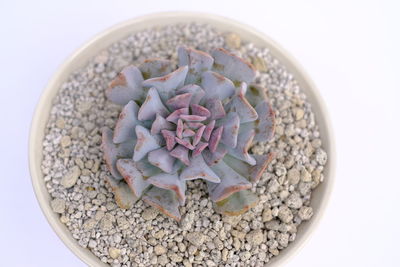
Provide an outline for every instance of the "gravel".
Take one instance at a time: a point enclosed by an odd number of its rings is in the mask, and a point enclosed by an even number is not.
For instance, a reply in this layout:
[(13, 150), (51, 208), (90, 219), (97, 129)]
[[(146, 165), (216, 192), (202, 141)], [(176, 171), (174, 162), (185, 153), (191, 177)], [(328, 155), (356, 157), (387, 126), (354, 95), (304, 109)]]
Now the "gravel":
[(156, 255), (161, 255), (166, 253), (167, 251), (167, 249), (161, 245), (157, 245), (154, 247), (154, 251)]
[(291, 209), (286, 206), (282, 206), (279, 208), (278, 217), (283, 223), (288, 223), (292, 221), (293, 217), (293, 215)]
[(50, 204), (52, 209), (55, 213), (59, 213), (62, 214), (65, 210), (65, 205), (66, 207), (65, 200), (56, 198), (52, 200)]
[[(312, 192), (324, 179), (324, 166), (328, 160), (311, 105), (291, 73), (265, 48), (260, 48), (244, 41), (235, 33), (218, 32), (208, 25), (190, 24), (147, 30), (125, 37), (97, 55), (84, 67), (71, 74), (68, 80), (61, 85), (58, 95), (54, 99), (43, 143), (43, 154), (42, 169), (47, 189), (52, 197), (51, 206), (80, 245), (91, 250), (100, 260), (113, 266), (202, 266), (264, 266), (271, 258), (276, 256), (295, 239), (299, 225), (312, 217), (313, 210), (310, 204)], [(109, 174), (102, 159), (100, 130), (103, 126), (114, 127), (121, 108), (105, 100), (104, 91), (112, 78), (126, 65), (139, 63), (147, 58), (154, 57), (176, 59), (176, 48), (180, 43), (207, 51), (217, 47), (224, 47), (252, 62), (259, 71), (255, 82), (268, 88), (267, 94), (276, 112), (276, 134), (270, 143), (256, 143), (251, 151), (258, 154), (273, 152), (276, 156), (258, 183), (252, 189), (260, 198), (258, 205), (242, 216), (232, 217), (221, 216), (214, 211), (208, 197), (205, 185), (201, 180), (189, 181), (187, 185), (187, 202), (181, 209), (183, 218), (180, 224), (160, 214), (154, 209), (139, 201), (130, 209), (121, 209), (115, 202), (111, 188), (105, 184), (105, 179)]]
[(252, 245), (254, 247), (256, 247), (262, 243), (263, 243), (264, 237), (263, 233), (261, 229), (257, 229), (259, 230), (254, 230), (250, 232), (246, 235), (246, 239), (248, 243)]
[(194, 233), (188, 233), (186, 236), (186, 238), (189, 242), (190, 243), (196, 247), (200, 247), (204, 242), (205, 241), (205, 237), (202, 233), (196, 232), (192, 232)]
[(67, 174), (65, 174), (61, 180), (61, 186), (62, 184), (65, 188), (69, 188), (73, 186), (74, 186), (78, 179), (81, 174), (81, 171), (79, 167), (77, 166), (73, 166), (69, 171)]
[(158, 215), (158, 211), (156, 209), (152, 208), (148, 208), (143, 211), (141, 215), (144, 220), (151, 220), (155, 219)]

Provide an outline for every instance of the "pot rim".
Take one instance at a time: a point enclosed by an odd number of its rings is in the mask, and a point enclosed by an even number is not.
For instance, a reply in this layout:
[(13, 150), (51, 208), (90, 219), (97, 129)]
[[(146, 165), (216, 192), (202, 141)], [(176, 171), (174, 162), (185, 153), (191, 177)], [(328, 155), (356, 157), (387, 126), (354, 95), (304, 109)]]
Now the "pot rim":
[(269, 48), (274, 57), (278, 58), (291, 73), (295, 72), (294, 75), (300, 84), (312, 104), (312, 110), (316, 113), (317, 123), (320, 128), (324, 148), (328, 155), (328, 161), (324, 171), (325, 179), (314, 191), (311, 199), (314, 215), (310, 220), (301, 224), (300, 233), (296, 236), (296, 240), (283, 250), (278, 257), (274, 257), (267, 265), (272, 266), (278, 266), (283, 264), (299, 252), (321, 221), (322, 217), (326, 210), (333, 189), (336, 164), (335, 142), (330, 119), (324, 103), (315, 85), (295, 58), (269, 37), (255, 29), (232, 19), (217, 15), (198, 12), (184, 12), (161, 12), (137, 17), (117, 24), (101, 32), (93, 37), (69, 56), (53, 75), (41, 95), (35, 110), (30, 129), (29, 144), (29, 165), (31, 180), (37, 200), (48, 222), (58, 236), (69, 249), (85, 263), (91, 266), (107, 266), (88, 249), (81, 247), (64, 224), (59, 220), (59, 215), (53, 212), (50, 205), (50, 196), (46, 188), (41, 170), (42, 154), (42, 144), (45, 126), (48, 120), (53, 97), (58, 91), (60, 85), (71, 72), (67, 69), (78, 69), (80, 65), (84, 65), (91, 56), (83, 59), (85, 53), (97, 44), (104, 44), (102, 49), (119, 39), (108, 37), (114, 33), (125, 30), (128, 34), (127, 27), (132, 27), (131, 33), (142, 30), (140, 28), (135, 30), (135, 25), (144, 24), (151, 21), (155, 25), (167, 25), (177, 22), (201, 21), (217, 28), (222, 27), (229, 28), (233, 32), (241, 32), (240, 36), (245, 35), (255, 44), (265, 46)]

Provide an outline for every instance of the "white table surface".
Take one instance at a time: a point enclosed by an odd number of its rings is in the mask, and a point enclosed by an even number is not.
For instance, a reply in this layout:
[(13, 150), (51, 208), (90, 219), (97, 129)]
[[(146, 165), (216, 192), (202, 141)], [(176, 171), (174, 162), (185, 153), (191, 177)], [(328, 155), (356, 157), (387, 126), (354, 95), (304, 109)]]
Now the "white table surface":
[(400, 5), (398, 1), (251, 1), (177, 1), (132, 1), (0, 1), (0, 89), (0, 141), (1, 190), (0, 197), (0, 266), (85, 266), (82, 262), (67, 249), (52, 230), (44, 217), (34, 196), (30, 181), (27, 152), (29, 127), (33, 112), (42, 90), (51, 76), (67, 56), (98, 32), (121, 21), (144, 14), (161, 11), (182, 10), (210, 12), (226, 16), (251, 25), (264, 32), (281, 44), (299, 60), (318, 86), (326, 102), (332, 118), (337, 142), (338, 162), (335, 187), (329, 207), (320, 226), (306, 245), (287, 266), (399, 266), (400, 158), (399, 108), (400, 102), (399, 64), (400, 60), (399, 17)]

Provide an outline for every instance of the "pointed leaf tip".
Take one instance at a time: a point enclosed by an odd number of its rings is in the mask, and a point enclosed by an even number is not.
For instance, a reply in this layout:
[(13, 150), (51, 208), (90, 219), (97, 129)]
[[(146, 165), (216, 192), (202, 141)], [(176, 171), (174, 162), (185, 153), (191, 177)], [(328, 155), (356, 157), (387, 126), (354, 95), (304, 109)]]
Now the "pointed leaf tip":
[(182, 93), (184, 94), (179, 94), (167, 100), (167, 105), (173, 110), (179, 109), (182, 108), (188, 108), (191, 101), (192, 95), (192, 93)]
[(124, 178), (129, 187), (134, 193), (136, 197), (141, 197), (144, 191), (148, 188), (149, 184), (145, 179), (145, 178), (137, 167), (135, 162), (129, 159), (119, 159), (116, 165), (119, 171)]
[(201, 86), (205, 91), (207, 100), (208, 99), (216, 99), (223, 100), (231, 96), (235, 93), (235, 87), (232, 81), (220, 74), (216, 72), (211, 71), (207, 71), (202, 74)]
[(178, 159), (186, 165), (189, 166), (190, 164), (189, 155), (189, 149), (181, 145), (177, 145), (170, 153), (170, 155)]
[(156, 187), (153, 187), (143, 195), (142, 200), (148, 204), (156, 208), (166, 215), (176, 220), (177, 221), (181, 221), (181, 216), (179, 212), (179, 202), (174, 192), (170, 190), (165, 189)]
[(175, 128), (173, 124), (167, 121), (164, 117), (157, 113), (156, 116), (156, 118), (153, 123), (151, 127), (151, 134), (154, 135), (158, 134), (162, 131), (160, 130), (172, 130)]
[(183, 205), (185, 201), (185, 197), (186, 185), (185, 181), (180, 180), (179, 175), (175, 173), (173, 174), (161, 173), (154, 176), (148, 178), (148, 182), (160, 188), (171, 190), (176, 193), (176, 195), (181, 205)]
[(211, 135), (209, 143), (209, 148), (212, 153), (214, 153), (216, 150), (222, 136), (223, 130), (224, 132), (224, 128), (225, 127), (221, 126), (215, 129), (214, 129)]
[(193, 151), (192, 156), (195, 157), (199, 155), (203, 152), (205, 148), (209, 146), (209, 144), (204, 142), (202, 142), (200, 141)]
[(154, 88), (150, 88), (144, 102), (141, 106), (138, 112), (138, 119), (142, 121), (145, 120), (153, 120), (156, 118), (156, 114), (161, 114), (159, 115), (164, 116), (169, 113), (167, 109), (162, 102), (158, 93), (156, 89)]
[(212, 120), (220, 119), (224, 117), (225, 117), (226, 114), (225, 109), (221, 101), (221, 100), (214, 98), (210, 98), (212, 99), (208, 99), (205, 105), (206, 105), (206, 107), (210, 112), (211, 113), (210, 118)]
[(137, 141), (134, 150), (133, 159), (134, 161), (138, 161), (142, 159), (149, 152), (156, 149), (160, 148), (160, 141), (158, 137), (158, 136), (151, 135), (150, 131), (146, 128), (140, 125), (137, 125), (135, 129), (136, 131)]
[(182, 114), (183, 115), (189, 114), (189, 108), (182, 108), (174, 111), (166, 118), (166, 120), (174, 123), (177, 124), (178, 120)]
[(221, 161), (217, 164), (210, 167), (220, 178), (221, 182), (219, 183), (213, 183), (207, 182), (208, 188), (209, 193), (211, 198), (214, 202), (218, 202), (228, 197), (234, 193), (239, 191), (251, 188), (251, 183), (245, 178), (236, 172), (223, 161)]
[(121, 105), (125, 105), (131, 100), (138, 100), (143, 98), (144, 92), (142, 86), (143, 79), (142, 75), (140, 71), (137, 67), (133, 66), (129, 66), (124, 68), (110, 84), (106, 91), (106, 95), (108, 99), (116, 104)]
[(115, 143), (121, 143), (125, 142), (129, 140), (136, 139), (135, 128), (136, 125), (140, 124), (140, 121), (138, 121), (137, 115), (139, 107), (134, 101), (130, 101), (123, 109), (120, 114), (114, 130), (113, 141)]
[(241, 58), (233, 54), (222, 48), (218, 48), (212, 51), (212, 56), (214, 57), (214, 61), (213, 70), (234, 81), (242, 81), (248, 83), (252, 82), (255, 78), (256, 75), (255, 68), (253, 65)]
[(173, 149), (176, 143), (175, 139), (176, 135), (175, 132), (168, 130), (161, 130), (162, 136), (163, 136), (166, 143), (166, 146), (169, 151)]
[(191, 104), (199, 104), (205, 94), (205, 91), (199, 86), (195, 84), (189, 84), (177, 89), (176, 93), (192, 93)]
[(203, 133), (203, 138), (207, 141), (209, 141), (210, 137), (215, 125), (216, 121), (214, 120), (213, 120), (209, 122), (206, 126)]
[(207, 117), (207, 118), (210, 117), (211, 114), (209, 110), (206, 108), (202, 106), (196, 104), (192, 104), (194, 105), (191, 105), (192, 114), (195, 115)]
[(235, 112), (239, 115), (240, 121), (240, 123), (244, 123), (253, 121), (257, 120), (258, 116), (257, 111), (253, 108), (244, 95), (240, 92), (240, 93), (236, 95), (225, 105), (225, 109), (230, 112)]
[(167, 173), (171, 173), (173, 171), (173, 167), (175, 160), (175, 158), (170, 155), (166, 148), (160, 148), (149, 152), (148, 157), (148, 161), (153, 165), (159, 168), (163, 171)]
[(219, 183), (220, 179), (217, 175), (205, 162), (202, 156), (198, 155), (199, 156), (192, 157), (190, 165), (184, 169), (183, 170), (180, 176), (181, 179), (184, 180), (203, 179), (214, 183)]
[(202, 51), (182, 46), (178, 48), (178, 56), (179, 66), (183, 66), (187, 65), (189, 67), (189, 71), (186, 79), (186, 83), (198, 83), (201, 78), (201, 74), (205, 71), (211, 69), (213, 64), (214, 60), (210, 55)]

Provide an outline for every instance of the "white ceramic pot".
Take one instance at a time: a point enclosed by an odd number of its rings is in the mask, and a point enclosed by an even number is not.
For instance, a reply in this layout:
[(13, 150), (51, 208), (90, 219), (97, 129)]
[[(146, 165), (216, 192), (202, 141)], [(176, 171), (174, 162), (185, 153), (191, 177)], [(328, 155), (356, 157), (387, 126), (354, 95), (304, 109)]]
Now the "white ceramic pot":
[(92, 39), (70, 56), (58, 70), (48, 84), (43, 93), (34, 115), (31, 127), (29, 145), (29, 160), (33, 187), (42, 210), (51, 226), (68, 248), (87, 264), (91, 266), (105, 266), (98, 258), (87, 249), (81, 247), (64, 224), (60, 222), (59, 215), (53, 212), (50, 206), (51, 198), (46, 188), (41, 170), (42, 152), (42, 142), (46, 125), (53, 99), (61, 85), (73, 71), (85, 65), (88, 60), (113, 43), (130, 34), (154, 26), (163, 26), (178, 23), (196, 22), (207, 23), (222, 31), (230, 31), (239, 34), (243, 40), (250, 41), (258, 46), (269, 48), (274, 57), (284, 64), (300, 84), (312, 105), (320, 130), (323, 146), (328, 155), (328, 162), (324, 171), (325, 179), (313, 192), (311, 204), (314, 211), (314, 215), (311, 220), (303, 223), (299, 229), (296, 240), (287, 247), (278, 257), (274, 257), (270, 262), (269, 266), (280, 266), (292, 256), (299, 251), (320, 222), (327, 205), (333, 185), (335, 162), (335, 149), (333, 135), (328, 115), (323, 102), (315, 86), (303, 69), (294, 58), (268, 37), (250, 27), (223, 17), (206, 14), (186, 12), (169, 12), (149, 15), (130, 20), (117, 25), (99, 34)]

